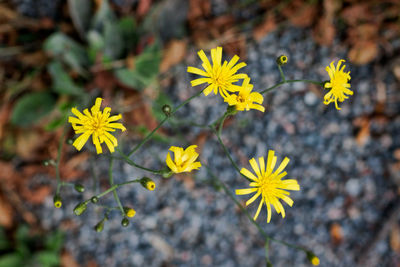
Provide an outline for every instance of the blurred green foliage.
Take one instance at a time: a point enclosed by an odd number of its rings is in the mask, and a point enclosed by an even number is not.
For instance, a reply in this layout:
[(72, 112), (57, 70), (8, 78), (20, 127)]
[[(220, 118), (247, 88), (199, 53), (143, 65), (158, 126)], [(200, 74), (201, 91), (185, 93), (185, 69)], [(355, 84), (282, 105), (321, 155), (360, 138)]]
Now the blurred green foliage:
[[(70, 111), (67, 107), (84, 105), (88, 105), (92, 98), (85, 89), (87, 84), (98, 74), (95, 69), (102, 71), (110, 71), (121, 84), (128, 88), (140, 91), (155, 83), (158, 75), (161, 58), (161, 46), (157, 39), (153, 42), (139, 42), (141, 36), (148, 37), (149, 33), (138, 25), (133, 17), (126, 17), (118, 18), (106, 0), (102, 1), (101, 7), (92, 15), (92, 1), (69, 1), (69, 9), (72, 19), (77, 30), (85, 42), (83, 44), (62, 32), (54, 32), (43, 42), (43, 49), (50, 58), (46, 69), (52, 81), (50, 88), (44, 92), (27, 93), (17, 100), (12, 112), (12, 123), (17, 126), (27, 127), (39, 122), (42, 118), (52, 114), (51, 119), (45, 128), (50, 131), (56, 129), (65, 123)], [(133, 63), (128, 66), (126, 57)]]
[(11, 267), (32, 266), (51, 267), (60, 265), (60, 254), (64, 241), (64, 236), (62, 232), (58, 230), (56, 232), (52, 232), (45, 235), (31, 235), (28, 226), (24, 225), (25, 226), (19, 226), (15, 232), (13, 237), (9, 238), (3, 228), (0, 228), (0, 267)]

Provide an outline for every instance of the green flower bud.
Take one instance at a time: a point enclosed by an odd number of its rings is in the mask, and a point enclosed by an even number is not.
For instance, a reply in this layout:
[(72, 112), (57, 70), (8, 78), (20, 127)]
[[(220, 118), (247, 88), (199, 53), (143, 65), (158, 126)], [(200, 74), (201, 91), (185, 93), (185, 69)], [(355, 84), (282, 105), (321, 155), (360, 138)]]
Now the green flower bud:
[(73, 211), (74, 211), (75, 215), (79, 216), (85, 212), (87, 208), (87, 202), (83, 202), (81, 203), (80, 203), (77, 205), (76, 206)]
[(62, 204), (62, 200), (60, 196), (58, 194), (56, 195), (55, 195), (53, 199), (54, 207), (59, 208), (61, 208)]
[(172, 109), (171, 106), (170, 106), (166, 104), (164, 106), (163, 104), (162, 110), (164, 114), (168, 117), (171, 116)]
[(67, 139), (66, 140), (66, 144), (71, 145), (73, 144), (74, 140), (70, 138), (69, 138)]
[(77, 183), (74, 185), (74, 188), (77, 192), (82, 193), (85, 191), (85, 187), (81, 184)]
[(143, 177), (142, 179), (141, 177), (140, 183), (143, 187), (151, 191), (153, 191), (156, 187), (156, 186), (153, 180), (147, 177)]
[(128, 207), (124, 207), (124, 211), (126, 215), (126, 216), (131, 218), (135, 216), (136, 212), (133, 208)]
[(282, 66), (286, 64), (288, 60), (288, 57), (286, 55), (283, 55), (279, 56), (276, 60), (277, 64), (280, 66)]
[(127, 227), (129, 224), (129, 220), (127, 218), (123, 218), (121, 222), (121, 224), (123, 227)]
[(103, 219), (94, 226), (94, 230), (99, 233), (100, 232), (102, 232), (104, 228), (105, 219)]
[(312, 265), (317, 266), (320, 264), (320, 260), (312, 251), (308, 251), (306, 252), (307, 258), (310, 262)]
[(160, 174), (161, 174), (163, 178), (170, 178), (173, 174), (173, 172), (169, 169), (164, 169), (162, 170), (161, 170)]
[(90, 200), (93, 204), (96, 204), (98, 201), (99, 200), (97, 196), (93, 196)]

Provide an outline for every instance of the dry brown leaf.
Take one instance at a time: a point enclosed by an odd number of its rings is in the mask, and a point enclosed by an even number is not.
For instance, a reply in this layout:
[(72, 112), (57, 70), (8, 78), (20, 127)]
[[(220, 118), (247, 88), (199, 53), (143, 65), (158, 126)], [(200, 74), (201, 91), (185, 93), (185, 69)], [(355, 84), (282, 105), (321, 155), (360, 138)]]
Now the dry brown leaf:
[(13, 224), (13, 218), (14, 214), (12, 206), (8, 203), (4, 197), (0, 196), (0, 226), (7, 228), (11, 227)]
[(18, 155), (22, 158), (26, 160), (32, 160), (36, 158), (37, 153), (36, 153), (39, 148), (44, 144), (42, 135), (38, 133), (40, 132), (34, 131), (21, 131), (17, 133), (16, 141), (16, 151)]
[(400, 253), (400, 232), (399, 225), (397, 224), (393, 224), (392, 227), (390, 234), (390, 245), (392, 250), (397, 253)]
[(355, 4), (351, 5), (343, 10), (341, 13), (341, 18), (343, 18), (348, 25), (354, 26), (362, 22), (370, 20), (373, 16), (373, 15), (370, 11), (369, 7), (367, 3), (362, 3), (358, 4)]
[(352, 63), (360, 65), (365, 64), (366, 64), (372, 61), (377, 57), (378, 53), (378, 46), (376, 42), (371, 41), (368, 41), (364, 42), (360, 42), (353, 46), (350, 50), (348, 55), (349, 59)]
[(196, 23), (201, 17), (205, 17), (209, 15), (211, 11), (211, 4), (209, 0), (190, 0), (189, 3), (188, 15), (187, 16), (189, 23)]
[(141, 95), (132, 91), (132, 93), (124, 99), (124, 107), (130, 107), (130, 110), (124, 113), (124, 118), (129, 124), (138, 126), (141, 125), (147, 126), (145, 127), (150, 130), (154, 129), (158, 125), (157, 120), (153, 117), (152, 109), (150, 103), (144, 101)]
[(331, 20), (330, 20), (326, 17), (321, 17), (313, 31), (313, 36), (317, 43), (321, 44), (322, 45), (331, 45), (334, 39), (336, 32), (336, 30)]
[(163, 57), (160, 66), (160, 72), (164, 72), (168, 70), (173, 66), (177, 64), (183, 60), (186, 54), (186, 50), (187, 46), (186, 41), (180, 40), (171, 40), (167, 45), (163, 52)]
[(359, 128), (361, 128), (356, 136), (356, 143), (360, 146), (364, 146), (370, 137), (370, 120), (366, 117), (359, 117), (361, 118), (357, 118), (353, 121), (353, 125)]
[(153, 0), (140, 0), (138, 4), (137, 10), (136, 11), (136, 15), (137, 13), (138, 17), (144, 17), (149, 11), (151, 7), (152, 1)]
[(78, 267), (80, 266), (76, 261), (74, 257), (72, 256), (70, 252), (66, 251), (62, 253), (60, 261), (61, 261), (61, 266), (64, 267)]
[(337, 223), (333, 223), (330, 228), (330, 235), (333, 242), (336, 245), (340, 244), (343, 240), (343, 232), (341, 226)]
[(259, 41), (264, 37), (270, 32), (277, 28), (276, 27), (278, 26), (276, 25), (275, 16), (271, 14), (270, 14), (265, 17), (264, 21), (253, 30), (253, 38), (258, 41)]
[(53, 193), (53, 189), (49, 186), (42, 186), (34, 190), (32, 190), (28, 188), (21, 188), (21, 195), (28, 201), (33, 204), (42, 204), (45, 199), (51, 194)]
[(300, 27), (307, 27), (312, 25), (317, 14), (317, 5), (313, 4), (304, 3), (303, 1), (298, 0), (294, 0), (282, 10), (282, 14), (289, 19), (290, 22), (294, 25)]
[(82, 162), (87, 162), (90, 155), (87, 153), (82, 152), (77, 154), (76, 154), (65, 162), (61, 162), (60, 167), (60, 172), (62, 179), (68, 181), (72, 181), (83, 176), (85, 172), (85, 171), (82, 170)]

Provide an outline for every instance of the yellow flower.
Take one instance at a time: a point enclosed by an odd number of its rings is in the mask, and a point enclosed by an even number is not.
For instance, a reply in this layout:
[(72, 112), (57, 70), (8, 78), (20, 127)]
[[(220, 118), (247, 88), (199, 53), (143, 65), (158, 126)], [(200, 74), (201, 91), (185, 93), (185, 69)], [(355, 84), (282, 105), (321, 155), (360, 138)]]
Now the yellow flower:
[(136, 212), (133, 208), (124, 208), (124, 209), (126, 216), (131, 218), (135, 216)]
[(175, 159), (176, 160), (172, 161), (169, 151), (166, 158), (166, 162), (167, 166), (171, 169), (172, 172), (177, 173), (186, 172), (190, 172), (194, 169), (197, 169), (196, 170), (201, 167), (201, 163), (199, 162), (195, 162), (199, 155), (194, 149), (198, 146), (194, 145), (190, 146), (184, 150), (183, 148), (179, 147), (171, 146), (169, 150), (170, 150), (175, 153), (174, 154)]
[[(247, 111), (251, 109), (256, 109), (263, 112), (265, 111), (265, 108), (261, 105), (263, 101), (263, 97), (260, 93), (256, 92), (251, 92), (253, 88), (253, 86), (250, 82), (250, 78), (246, 77), (243, 81), (243, 83), (237, 95), (235, 94), (231, 94), (224, 98), (226, 103), (227, 101), (230, 106), (236, 106), (236, 110), (242, 111), (245, 110)], [(259, 104), (254, 104), (257, 103)]]
[(124, 131), (127, 129), (120, 123), (112, 123), (122, 118), (121, 114), (112, 116), (110, 117), (111, 107), (106, 107), (103, 112), (100, 109), (102, 98), (96, 98), (95, 105), (91, 108), (91, 112), (87, 109), (83, 110), (83, 114), (75, 108), (71, 109), (72, 113), (78, 118), (70, 116), (67, 121), (72, 124), (73, 129), (75, 130), (75, 134), (82, 134), (74, 141), (73, 146), (79, 151), (80, 151), (91, 135), (92, 137), (92, 141), (96, 148), (97, 154), (102, 153), (102, 149), (101, 145), (104, 141), (111, 153), (114, 152), (114, 148), (118, 145), (117, 139), (108, 132), (114, 132), (116, 128)]
[(284, 219), (285, 215), (285, 211), (279, 200), (280, 198), (290, 206), (293, 206), (293, 200), (287, 196), (291, 194), (284, 190), (300, 190), (300, 187), (295, 179), (280, 180), (288, 173), (282, 172), (289, 162), (289, 159), (286, 157), (275, 171), (273, 171), (277, 160), (273, 150), (269, 150), (266, 167), (265, 164), (264, 157), (259, 157), (259, 167), (254, 157), (249, 161), (256, 175), (244, 168), (241, 169), (241, 173), (253, 181), (249, 184), (252, 188), (240, 189), (236, 190), (236, 195), (244, 195), (256, 192), (246, 203), (246, 206), (254, 202), (261, 194), (261, 200), (254, 218), (256, 220), (260, 212), (263, 203), (265, 203), (267, 207), (267, 221), (269, 224), (271, 217), (271, 203), (279, 215), (280, 213)]
[(337, 110), (341, 110), (338, 106), (338, 101), (342, 102), (349, 97), (346, 95), (353, 95), (353, 91), (350, 90), (350, 84), (348, 83), (351, 78), (350, 76), (350, 72), (344, 72), (345, 64), (341, 69), (340, 66), (346, 60), (339, 60), (339, 61), (335, 69), (334, 62), (333, 60), (330, 65), (325, 68), (328, 73), (331, 81), (325, 83), (324, 88), (327, 89), (332, 88), (324, 97), (324, 104), (327, 105), (332, 102), (335, 102), (335, 106)]
[(314, 256), (311, 261), (312, 265), (317, 266), (320, 264), (320, 261), (318, 257)]
[(215, 95), (220, 92), (221, 96), (226, 96), (228, 90), (233, 92), (238, 90), (238, 86), (233, 84), (240, 79), (243, 79), (248, 76), (245, 74), (236, 74), (237, 71), (247, 65), (243, 62), (235, 65), (239, 59), (239, 58), (236, 54), (229, 62), (225, 61), (221, 66), (222, 54), (222, 47), (218, 47), (211, 50), (212, 65), (205, 54), (203, 50), (199, 50), (198, 54), (200, 58), (203, 62), (202, 67), (203, 65), (204, 70), (199, 69), (194, 67), (188, 67), (187, 70), (188, 72), (200, 75), (206, 78), (199, 78), (191, 81), (192, 86), (196, 86), (205, 83), (209, 83), (208, 87), (205, 88), (204, 93), (206, 95), (213, 91)]

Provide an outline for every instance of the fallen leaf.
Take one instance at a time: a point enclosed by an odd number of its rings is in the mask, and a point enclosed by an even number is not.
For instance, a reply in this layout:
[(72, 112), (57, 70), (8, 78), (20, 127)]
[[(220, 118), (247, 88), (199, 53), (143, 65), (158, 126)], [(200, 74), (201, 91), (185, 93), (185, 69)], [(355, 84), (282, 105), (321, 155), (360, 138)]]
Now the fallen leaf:
[(316, 42), (320, 44), (321, 45), (331, 45), (334, 39), (336, 32), (335, 28), (331, 20), (330, 20), (326, 17), (321, 17), (318, 22), (316, 27), (314, 28), (313, 32), (313, 36)]
[(369, 7), (367, 3), (361, 3), (359, 4), (355, 4), (351, 5), (343, 10), (341, 13), (341, 18), (348, 24), (352, 26), (359, 24), (359, 22), (368, 21), (373, 15), (370, 11)]
[(351, 62), (359, 65), (366, 64), (372, 61), (377, 57), (378, 53), (378, 46), (376, 42), (371, 41), (368, 41), (364, 42), (359, 42), (351, 48), (348, 54), (348, 57)]
[(28, 188), (21, 188), (21, 195), (28, 201), (33, 204), (42, 204), (47, 197), (52, 193), (53, 193), (53, 189), (49, 186), (42, 186), (38, 188), (33, 190), (32, 190)]
[(180, 40), (172, 40), (167, 44), (165, 50), (164, 48), (162, 60), (160, 66), (160, 72), (164, 72), (168, 70), (173, 66), (174, 66), (180, 62), (185, 58), (187, 45), (186, 41)]
[(208, 16), (210, 14), (211, 10), (211, 4), (209, 0), (190, 0), (189, 3), (188, 15), (187, 16), (189, 23), (195, 23), (197, 22), (199, 18)]
[(2, 226), (6, 228), (10, 228), (13, 224), (13, 221), (14, 211), (12, 207), (6, 200), (4, 197), (0, 196), (0, 215), (1, 213), (0, 220), (0, 226)]
[(64, 251), (61, 256), (60, 260), (61, 264), (62, 267), (79, 267), (79, 265), (76, 261), (74, 257), (72, 256), (70, 252), (66, 251)]
[(340, 244), (343, 240), (343, 234), (341, 226), (337, 223), (333, 223), (330, 228), (330, 235), (333, 242), (336, 245)]
[(261, 24), (256, 27), (253, 31), (253, 38), (258, 41), (259, 41), (264, 37), (270, 32), (276, 29), (277, 25), (275, 20), (275, 16), (272, 14), (270, 14), (266, 16)]
[(303, 1), (297, 0), (293, 0), (295, 1), (291, 1), (282, 11), (282, 14), (289, 19), (290, 22), (294, 25), (300, 27), (307, 27), (312, 25), (317, 14), (317, 5), (313, 4), (304, 3)]
[(397, 224), (393, 224), (392, 227), (390, 234), (390, 246), (393, 251), (397, 253), (400, 253), (400, 232), (399, 225)]
[(370, 120), (366, 117), (358, 117), (360, 118), (356, 118), (353, 122), (353, 125), (359, 128), (359, 130), (355, 137), (356, 141), (356, 143), (360, 146), (364, 146), (369, 139), (370, 137)]

